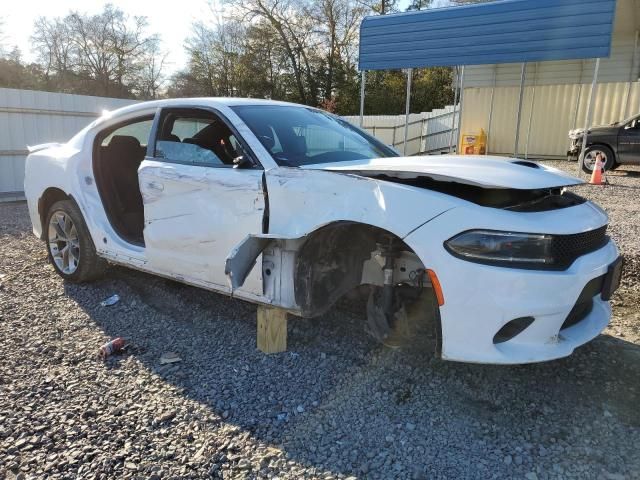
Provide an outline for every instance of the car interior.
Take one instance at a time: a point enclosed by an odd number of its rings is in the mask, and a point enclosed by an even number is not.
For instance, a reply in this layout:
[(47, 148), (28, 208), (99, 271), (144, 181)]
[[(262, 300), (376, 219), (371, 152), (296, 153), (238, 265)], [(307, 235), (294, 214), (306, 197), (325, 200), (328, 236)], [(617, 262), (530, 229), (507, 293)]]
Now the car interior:
[(193, 110), (172, 110), (165, 113), (161, 119), (156, 147), (156, 157), (162, 157), (168, 160), (182, 163), (223, 167), (233, 167), (235, 159), (241, 155), (241, 148), (229, 127), (213, 113), (205, 111)]
[[(144, 246), (144, 207), (138, 179), (138, 170), (147, 153), (147, 145), (153, 122), (153, 117), (144, 117), (105, 130), (96, 137), (93, 159), (94, 173), (96, 181), (106, 213), (114, 229), (125, 240), (133, 244)], [(155, 147), (155, 156), (172, 162), (219, 167), (231, 167), (238, 156), (239, 144), (228, 127), (211, 112), (191, 111), (170, 111), (162, 117)]]
[(137, 171), (146, 154), (147, 144), (153, 121), (153, 117), (144, 117), (128, 123), (109, 128), (98, 135), (94, 144), (93, 166), (96, 183), (98, 187), (106, 213), (113, 227), (122, 238), (133, 244), (143, 245), (144, 211), (143, 202), (138, 182)]

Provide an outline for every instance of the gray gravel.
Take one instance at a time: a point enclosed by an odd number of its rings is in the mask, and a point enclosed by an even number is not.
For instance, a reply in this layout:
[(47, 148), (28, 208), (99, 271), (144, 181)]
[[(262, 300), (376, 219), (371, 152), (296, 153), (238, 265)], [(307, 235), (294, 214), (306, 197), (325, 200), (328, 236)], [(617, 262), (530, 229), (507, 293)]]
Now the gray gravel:
[[(426, 351), (388, 351), (364, 336), (360, 315), (337, 309), (314, 321), (296, 319), (289, 322), (289, 352), (267, 356), (255, 350), (255, 306), (225, 297), (114, 266), (102, 281), (80, 286), (64, 284), (46, 262), (44, 246), (31, 233), (24, 203), (0, 205), (0, 475), (9, 478), (383, 478), (527, 478), (590, 478), (607, 479), (640, 478), (640, 283), (638, 274), (640, 243), (640, 172), (610, 174), (610, 187), (577, 187), (578, 192), (598, 201), (611, 213), (611, 232), (628, 258), (629, 268), (615, 302), (615, 316), (608, 331), (567, 359), (544, 364), (510, 367), (455, 364), (432, 359)], [(101, 343), (114, 336), (124, 336), (130, 344), (128, 351), (103, 363), (95, 358)], [(183, 361), (161, 366), (160, 356), (174, 351)], [(115, 293), (121, 302), (105, 308), (99, 303)], [(575, 171), (575, 165), (557, 161), (554, 165)]]

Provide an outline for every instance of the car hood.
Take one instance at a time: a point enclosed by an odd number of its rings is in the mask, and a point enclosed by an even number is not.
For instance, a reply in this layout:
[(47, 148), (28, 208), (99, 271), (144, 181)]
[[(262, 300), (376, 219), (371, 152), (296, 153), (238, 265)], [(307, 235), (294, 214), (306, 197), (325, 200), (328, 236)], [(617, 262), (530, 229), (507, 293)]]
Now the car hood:
[(551, 188), (582, 184), (584, 182), (559, 170), (538, 163), (504, 157), (481, 156), (435, 155), (428, 156), (396, 157), (307, 165), (300, 168), (308, 169), (332, 171), (370, 177), (384, 176), (393, 178), (408, 179), (427, 177), (437, 181), (454, 182), (486, 188), (515, 189), (529, 190)]
[[(588, 134), (608, 134), (613, 133), (620, 127), (617, 125), (603, 125), (599, 126), (594, 126), (589, 128)], [(577, 128), (579, 129), (569, 130), (569, 138), (574, 139), (580, 137), (584, 134), (585, 130), (584, 128)]]

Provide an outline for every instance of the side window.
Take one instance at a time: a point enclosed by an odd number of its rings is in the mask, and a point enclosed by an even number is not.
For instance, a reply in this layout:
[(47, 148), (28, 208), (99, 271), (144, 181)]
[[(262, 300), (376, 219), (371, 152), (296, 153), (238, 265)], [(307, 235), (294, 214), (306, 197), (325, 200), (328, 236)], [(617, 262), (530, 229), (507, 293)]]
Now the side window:
[(110, 145), (114, 137), (126, 137), (135, 139), (141, 147), (146, 147), (148, 142), (153, 123), (153, 117), (146, 117), (143, 119), (133, 121), (115, 129), (106, 135), (101, 142), (101, 146), (106, 147)]
[(173, 162), (194, 165), (217, 167), (233, 167), (234, 159), (243, 154), (242, 146), (224, 122), (213, 113), (205, 110), (190, 109), (170, 110), (163, 111), (160, 121), (157, 138), (155, 145), (155, 156)]

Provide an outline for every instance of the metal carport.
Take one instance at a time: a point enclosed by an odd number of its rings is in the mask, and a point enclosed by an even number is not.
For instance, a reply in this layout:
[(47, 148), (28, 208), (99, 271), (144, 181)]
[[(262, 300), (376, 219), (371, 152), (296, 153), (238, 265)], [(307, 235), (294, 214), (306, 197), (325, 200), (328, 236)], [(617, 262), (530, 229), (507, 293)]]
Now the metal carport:
[[(406, 151), (407, 130), (410, 102), (412, 69), (419, 67), (448, 66), (460, 68), (460, 75), (456, 75), (456, 96), (459, 87), (462, 96), (465, 65), (512, 63), (522, 63), (519, 102), (516, 114), (516, 134), (514, 151), (517, 156), (519, 131), (526, 62), (597, 58), (591, 93), (592, 99), (596, 85), (600, 58), (610, 55), (616, 0), (505, 0), (496, 2), (428, 10), (390, 15), (366, 17), (360, 26), (359, 67), (361, 77), (360, 124), (363, 120), (366, 78), (366, 70), (407, 69), (407, 92), (405, 114), (405, 134), (404, 151)], [(587, 124), (591, 124), (592, 108), (591, 99), (587, 111)], [(460, 98), (459, 116), (463, 99)]]

